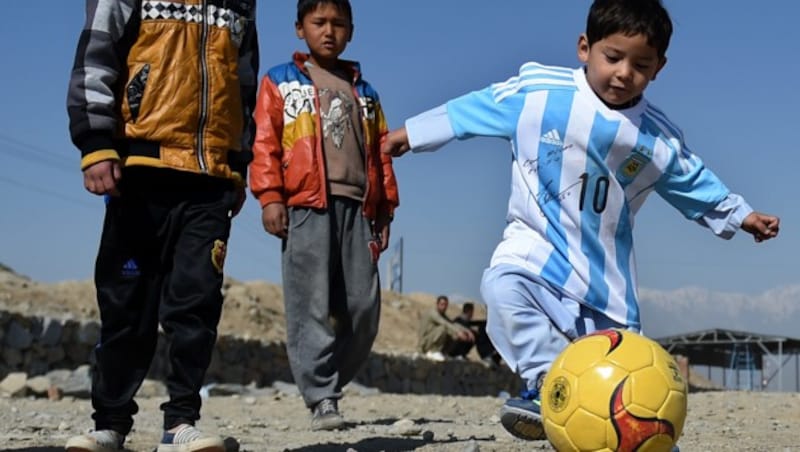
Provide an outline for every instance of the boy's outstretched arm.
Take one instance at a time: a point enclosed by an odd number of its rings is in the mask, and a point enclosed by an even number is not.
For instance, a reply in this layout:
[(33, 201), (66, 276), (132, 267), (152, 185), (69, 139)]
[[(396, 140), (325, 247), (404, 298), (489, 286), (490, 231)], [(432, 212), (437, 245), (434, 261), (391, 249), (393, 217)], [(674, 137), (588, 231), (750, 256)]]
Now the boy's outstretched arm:
[(398, 157), (410, 150), (410, 145), (405, 126), (389, 132), (381, 148), (381, 152), (397, 157)]
[(752, 212), (742, 221), (741, 229), (753, 235), (756, 242), (760, 242), (777, 237), (779, 230), (780, 219), (778, 217), (757, 212)]

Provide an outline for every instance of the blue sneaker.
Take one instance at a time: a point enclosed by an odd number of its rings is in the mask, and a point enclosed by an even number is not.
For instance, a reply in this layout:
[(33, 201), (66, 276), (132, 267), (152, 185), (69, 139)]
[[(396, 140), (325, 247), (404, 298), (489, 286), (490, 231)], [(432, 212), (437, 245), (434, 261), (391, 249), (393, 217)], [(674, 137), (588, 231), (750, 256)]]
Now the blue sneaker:
[(538, 391), (525, 391), (521, 394), (521, 398), (508, 399), (500, 409), (500, 420), (502, 425), (509, 433), (518, 438), (526, 440), (542, 440), (546, 439), (544, 428), (542, 422), (539, 396)]

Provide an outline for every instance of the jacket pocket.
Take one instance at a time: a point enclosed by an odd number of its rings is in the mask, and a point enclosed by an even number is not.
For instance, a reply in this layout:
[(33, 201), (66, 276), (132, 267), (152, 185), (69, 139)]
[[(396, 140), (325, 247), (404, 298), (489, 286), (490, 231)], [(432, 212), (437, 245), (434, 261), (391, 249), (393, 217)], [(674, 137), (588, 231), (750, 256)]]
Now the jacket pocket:
[(133, 77), (126, 87), (126, 95), (132, 122), (136, 122), (139, 115), (140, 110), (150, 72), (150, 64), (144, 64), (140, 70)]

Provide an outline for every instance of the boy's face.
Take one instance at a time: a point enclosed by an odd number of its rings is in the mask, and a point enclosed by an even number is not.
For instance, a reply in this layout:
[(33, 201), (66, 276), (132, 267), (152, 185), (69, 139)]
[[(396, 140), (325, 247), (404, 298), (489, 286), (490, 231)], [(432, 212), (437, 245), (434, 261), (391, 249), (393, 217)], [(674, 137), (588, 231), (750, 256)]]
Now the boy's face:
[(646, 36), (639, 34), (631, 36), (627, 36), (621, 33), (615, 33), (595, 42), (591, 47), (585, 34), (581, 35), (578, 44), (578, 57), (586, 66), (587, 81), (594, 91), (606, 104), (614, 106), (624, 105), (642, 94), (651, 80), (655, 80), (656, 76), (666, 62), (666, 58), (660, 58), (657, 49), (648, 44)]
[(353, 29), (350, 16), (341, 11), (332, 3), (320, 3), (314, 10), (305, 15), (301, 22), (296, 23), (296, 32), (298, 37), (306, 41), (311, 55), (311, 62), (316, 65), (330, 70), (335, 67), (339, 57), (343, 52), (352, 37)]

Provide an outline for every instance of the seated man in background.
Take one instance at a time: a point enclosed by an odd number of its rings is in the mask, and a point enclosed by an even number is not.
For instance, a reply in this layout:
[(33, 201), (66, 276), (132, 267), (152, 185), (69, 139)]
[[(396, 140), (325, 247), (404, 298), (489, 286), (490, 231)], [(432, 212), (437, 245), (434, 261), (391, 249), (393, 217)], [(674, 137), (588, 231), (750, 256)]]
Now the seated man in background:
[(444, 361), (446, 357), (465, 356), (475, 342), (475, 335), (472, 330), (453, 321), (447, 317), (446, 313), (449, 302), (448, 296), (440, 295), (436, 301), (436, 307), (423, 315), (420, 326), (419, 349), (427, 358), (436, 361)]
[[(454, 319), (455, 322), (471, 330), (475, 337), (474, 345), (483, 363), (493, 369), (501, 363), (501, 358), (492, 344), (486, 331), (486, 320), (474, 320), (474, 303), (468, 302), (463, 304), (462, 309), (462, 313)], [(457, 355), (463, 356), (467, 354), (474, 343), (460, 343)]]

